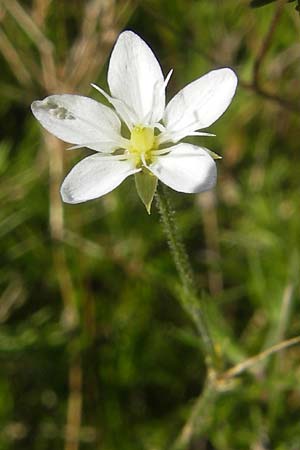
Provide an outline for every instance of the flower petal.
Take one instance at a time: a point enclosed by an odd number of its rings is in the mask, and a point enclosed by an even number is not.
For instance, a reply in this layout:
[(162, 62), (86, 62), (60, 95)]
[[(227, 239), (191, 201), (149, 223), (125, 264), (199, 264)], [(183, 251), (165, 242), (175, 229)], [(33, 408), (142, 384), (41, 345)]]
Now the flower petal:
[(77, 95), (63, 94), (65, 95), (52, 95), (41, 101), (37, 101), (33, 102), (31, 107), (34, 115), (42, 125), (46, 129), (57, 137), (65, 141), (73, 144), (85, 146), (94, 150), (109, 152), (119, 148), (121, 135), (120, 134), (121, 124), (119, 119), (112, 109), (105, 106), (90, 98)]
[(130, 175), (142, 170), (136, 168), (130, 160), (118, 160), (113, 157), (103, 157), (99, 154), (95, 154), (87, 157), (74, 166), (63, 182), (61, 189), (61, 195), (64, 202), (73, 204), (87, 201), (101, 196), (111, 191), (121, 183), (126, 178)]
[(121, 33), (116, 43), (111, 55), (108, 72), (108, 83), (112, 96), (124, 102), (136, 114), (138, 122), (146, 125), (145, 120), (149, 123), (158, 122), (162, 117), (165, 106), (165, 89), (164, 80), (161, 68), (157, 60), (152, 51), (144, 41), (134, 33), (130, 31), (126, 31)]
[(205, 148), (198, 147), (190, 144), (183, 143), (169, 148), (170, 152), (166, 155), (162, 155), (157, 157), (156, 161), (149, 166), (149, 170), (155, 175), (164, 183), (176, 191), (188, 193), (196, 193), (208, 190), (215, 186), (217, 173), (215, 162), (207, 152)]
[(136, 124), (138, 120), (136, 115), (123, 101), (110, 96), (110, 95), (105, 92), (102, 88), (93, 83), (91, 83), (92, 88), (93, 87), (105, 97), (112, 105), (115, 109), (118, 114), (122, 119), (129, 129), (130, 130), (132, 130), (134, 122)]
[(167, 134), (171, 134), (173, 142), (177, 141), (199, 129), (206, 128), (216, 121), (225, 111), (229, 105), (235, 92), (237, 84), (237, 78), (234, 72), (228, 68), (221, 69), (212, 71), (192, 82), (176, 94), (166, 107), (163, 120), (167, 130)]

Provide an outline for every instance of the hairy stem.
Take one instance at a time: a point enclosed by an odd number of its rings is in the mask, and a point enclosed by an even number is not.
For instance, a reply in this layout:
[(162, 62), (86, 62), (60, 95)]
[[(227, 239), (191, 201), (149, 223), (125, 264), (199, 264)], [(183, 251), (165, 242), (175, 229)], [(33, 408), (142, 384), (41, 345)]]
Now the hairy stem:
[(201, 337), (203, 350), (206, 356), (208, 368), (212, 370), (219, 366), (219, 359), (216, 353), (205, 315), (205, 309), (198, 292), (193, 271), (186, 251), (182, 241), (176, 224), (175, 213), (170, 201), (167, 188), (164, 186), (159, 186), (156, 195), (157, 206), (160, 213), (163, 226), (171, 253), (182, 284), (182, 291), (179, 297), (182, 306), (194, 322)]

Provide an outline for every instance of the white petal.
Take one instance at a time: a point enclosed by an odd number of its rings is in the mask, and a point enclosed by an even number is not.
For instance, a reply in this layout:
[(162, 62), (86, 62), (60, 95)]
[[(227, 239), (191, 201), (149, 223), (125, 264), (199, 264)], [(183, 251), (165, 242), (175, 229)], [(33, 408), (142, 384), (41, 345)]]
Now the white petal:
[(41, 101), (37, 101), (33, 102), (31, 107), (34, 115), (42, 125), (46, 129), (57, 137), (65, 141), (73, 144), (85, 146), (94, 150), (107, 152), (112, 151), (120, 146), (120, 132), (121, 124), (119, 119), (112, 109), (105, 106), (90, 98), (77, 95), (63, 94), (65, 95), (53, 95), (48, 97)]
[[(173, 142), (175, 143), (187, 136), (186, 135), (185, 132), (181, 131), (176, 133), (177, 132), (170, 132), (170, 133), (164, 129), (163, 129), (161, 133), (157, 136), (157, 141), (159, 146), (160, 145), (169, 142)], [(199, 132), (193, 131), (195, 132), (190, 132), (189, 131), (188, 136), (198, 136), (215, 137), (216, 135), (211, 133), (203, 132)]]
[(144, 41), (134, 33), (130, 31), (124, 31), (119, 37), (112, 52), (109, 65), (108, 76), (108, 83), (112, 96), (124, 102), (136, 115), (139, 123), (145, 124), (145, 117), (148, 123), (157, 122), (161, 120), (165, 106), (165, 89), (164, 80), (161, 68), (157, 60), (152, 51)]
[(221, 69), (212, 71), (189, 84), (175, 95), (166, 108), (163, 120), (168, 133), (172, 136), (174, 142), (175, 142), (199, 129), (206, 128), (216, 121), (225, 111), (229, 105), (235, 92), (237, 84), (237, 78), (234, 72), (228, 68)]
[(61, 195), (64, 202), (69, 203), (81, 203), (101, 196), (111, 191), (121, 183), (126, 178), (130, 175), (140, 171), (140, 169), (136, 169), (130, 160), (120, 161), (113, 157), (103, 157), (99, 154), (95, 154), (84, 159), (77, 164), (70, 172), (65, 179), (61, 187)]
[(157, 176), (161, 181), (176, 191), (188, 193), (196, 193), (208, 190), (215, 186), (217, 173), (215, 162), (207, 152), (206, 149), (189, 144), (182, 143), (169, 148), (170, 154), (158, 156), (155, 162), (150, 165), (149, 168), (153, 174)]
[(108, 94), (100, 87), (92, 83), (91, 84), (92, 88), (93, 87), (99, 92), (112, 104), (116, 111), (130, 130), (132, 130), (133, 126), (133, 124), (138, 122), (138, 120), (136, 114), (121, 100), (112, 97)]

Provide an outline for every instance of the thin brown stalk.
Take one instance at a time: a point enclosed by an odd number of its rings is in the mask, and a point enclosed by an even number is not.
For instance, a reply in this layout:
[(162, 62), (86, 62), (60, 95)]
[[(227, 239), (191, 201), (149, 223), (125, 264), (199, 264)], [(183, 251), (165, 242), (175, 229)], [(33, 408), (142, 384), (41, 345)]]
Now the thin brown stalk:
[(68, 400), (67, 421), (66, 432), (65, 445), (64, 450), (79, 450), (80, 440), (81, 419), (82, 411), (82, 369), (80, 359), (76, 359), (71, 365), (69, 371), (69, 396)]
[(63, 163), (62, 154), (64, 147), (61, 141), (48, 133), (45, 133), (44, 137), (46, 146), (49, 152), (49, 164), (50, 186), (50, 209), (49, 214), (51, 235), (54, 240), (58, 241), (62, 240), (63, 236), (64, 221), (63, 216), (63, 206), (59, 194), (60, 184), (63, 174)]
[(23, 86), (28, 86), (31, 81), (31, 76), (20, 56), (16, 49), (6, 35), (4, 31), (0, 29), (0, 51), (3, 55), (11, 69), (14, 75), (19, 82)]
[[(300, 115), (300, 108), (298, 103), (295, 103), (268, 90), (261, 86), (259, 83), (253, 81), (254, 77), (257, 81), (261, 66), (271, 42), (271, 37), (272, 37), (277, 25), (277, 14), (275, 13), (274, 17), (275, 19), (270, 30), (270, 38), (269, 36), (258, 54), (256, 61), (254, 65), (256, 74), (252, 75), (252, 81), (248, 82), (240, 78), (239, 81), (239, 85), (245, 89), (253, 91), (257, 95), (276, 104), (287, 111)], [(196, 47), (193, 39), (185, 38), (185, 45), (197, 54), (215, 66), (219, 66), (220, 62), (217, 58), (202, 48)], [(176, 35), (180, 34), (178, 28), (169, 22), (163, 17), (157, 13), (145, 3), (141, 1), (140, 6), (157, 21), (163, 24), (168, 29)], [(286, 2), (286, 0), (280, 0), (277, 11), (280, 19), (281, 8)]]
[(224, 372), (218, 374), (211, 372), (201, 394), (195, 402), (192, 408), (189, 416), (173, 446), (172, 445), (172, 450), (186, 450), (194, 438), (201, 435), (205, 428), (213, 412), (214, 405), (219, 393), (235, 385), (231, 383), (233, 378), (250, 369), (255, 365), (264, 360), (268, 357), (292, 346), (300, 344), (300, 336), (298, 336), (293, 338), (283, 341), (252, 357), (247, 359)]
[(64, 228), (64, 224), (63, 207), (59, 192), (61, 180), (63, 176), (63, 161), (62, 157), (63, 145), (58, 139), (51, 135), (45, 132), (45, 139), (46, 147), (49, 152), (49, 182), (50, 192), (49, 215), (50, 232), (54, 245), (53, 250), (54, 264), (62, 297), (64, 304), (63, 323), (67, 329), (71, 329), (75, 327), (78, 321), (77, 312), (75, 305), (74, 290), (71, 277), (66, 260), (65, 251), (63, 244)]
[(260, 82), (260, 70), (266, 55), (272, 43), (273, 37), (280, 20), (283, 10), (285, 3), (287, 3), (287, 0), (278, 0), (276, 9), (272, 19), (265, 37), (263, 40), (254, 63), (253, 72), (253, 86), (259, 86)]
[(252, 81), (249, 83), (241, 81), (240, 85), (255, 92), (255, 93), (268, 100), (271, 101), (288, 110), (295, 113), (300, 114), (300, 108), (298, 104), (290, 101), (276, 94), (269, 91), (262, 86), (260, 76), (261, 70), (266, 57), (267, 53), (270, 48), (272, 44), (273, 38), (280, 21), (287, 0), (278, 0), (276, 9), (264, 39), (263, 40), (254, 62), (252, 78)]
[(48, 45), (52, 46), (51, 42), (46, 38), (37, 26), (30, 16), (20, 4), (17, 0), (1, 0), (1, 2), (5, 8), (16, 21), (26, 34), (35, 42), (37, 46), (44, 45)]
[(252, 357), (249, 358), (226, 371), (221, 375), (220, 379), (223, 380), (227, 379), (232, 378), (239, 375), (265, 359), (266, 358), (285, 349), (295, 345), (300, 344), (300, 336), (298, 336), (281, 342)]
[(239, 85), (240, 83), (240, 86), (248, 90), (252, 91), (256, 94), (264, 98), (269, 101), (270, 101), (287, 110), (293, 113), (300, 114), (300, 107), (298, 104), (284, 98), (274, 93), (270, 92), (264, 88), (260, 86), (254, 85), (253, 83), (245, 82), (244, 80), (240, 80)]
[(32, 10), (32, 17), (35, 23), (41, 28), (44, 26), (49, 10), (49, 8), (52, 2), (52, 0), (34, 0)]
[(91, 58), (90, 71), (91, 78), (88, 80), (86, 76), (81, 82), (81, 86), (83, 84), (90, 83), (90, 79), (96, 79), (100, 71), (101, 67), (106, 60), (109, 53), (119, 33), (123, 28), (125, 24), (128, 20), (131, 14), (133, 14), (135, 7), (135, 2), (132, 0), (125, 1), (121, 12), (120, 10), (121, 4), (118, 4), (118, 9), (116, 6), (114, 1), (107, 0), (107, 5), (100, 17), (100, 30), (98, 34), (98, 41), (102, 42), (102, 46), (97, 46), (94, 58)]
[(56, 76), (55, 69), (55, 65), (53, 57), (53, 46), (52, 42), (48, 40), (34, 21), (30, 14), (22, 7), (18, 1), (14, 0), (0, 0), (5, 8), (16, 21), (27, 35), (34, 43), (38, 49), (40, 54), (42, 65), (42, 75), (44, 84), (50, 91), (54, 83)]
[[(50, 230), (53, 243), (53, 260), (54, 268), (57, 278), (64, 307), (62, 317), (62, 325), (67, 331), (72, 330), (78, 325), (78, 314), (75, 302), (75, 292), (69, 267), (66, 258), (65, 247), (63, 243), (64, 229), (63, 205), (59, 193), (60, 184), (63, 172), (63, 158), (62, 154), (63, 148), (62, 142), (47, 133), (45, 136), (46, 142), (46, 146), (49, 152), (49, 172), (50, 194), (50, 209), (49, 214)], [(69, 394), (67, 406), (66, 432), (65, 441), (65, 450), (78, 450), (79, 448), (82, 408), (82, 370), (80, 362), (80, 355), (71, 356), (76, 360), (69, 366)]]
[[(95, 65), (100, 70), (107, 54), (116, 36), (115, 25), (115, 8), (113, 0), (93, 0), (87, 4), (82, 25), (81, 34), (72, 49), (70, 58), (67, 60), (64, 72), (68, 71), (68, 84), (72, 86), (78, 86), (86, 76), (88, 72), (90, 76)], [(106, 34), (110, 34), (112, 38), (108, 40)], [(102, 29), (100, 33), (96, 30), (98, 28)]]
[[(112, 46), (126, 13), (116, 19), (116, 9), (114, 0), (91, 0), (87, 2), (80, 35), (72, 49), (69, 57), (62, 66), (58, 66), (54, 58), (54, 45), (44, 34), (44, 30), (51, 0), (34, 0), (31, 12), (23, 6), (16, 0), (0, 0), (4, 13), (11, 16), (36, 47), (40, 57), (38, 61), (31, 51), (26, 53), (26, 65), (31, 68), (30, 73), (26, 72), (26, 67), (15, 48), (7, 42), (6, 35), (0, 34), (0, 49), (14, 72), (21, 86), (35, 80), (48, 94), (61, 91), (68, 92), (80, 90), (81, 84), (86, 83), (85, 89), (100, 71)], [(45, 146), (48, 151), (49, 171), (49, 225), (52, 242), (53, 268), (56, 275), (60, 294), (63, 304), (62, 324), (66, 330), (72, 330), (77, 327), (79, 322), (78, 313), (75, 301), (76, 293), (67, 259), (65, 241), (65, 228), (62, 202), (59, 193), (61, 181), (64, 173), (63, 166), (63, 144), (48, 133), (44, 133)], [(65, 450), (78, 450), (80, 443), (80, 434), (82, 418), (82, 368), (80, 360), (80, 349), (74, 353), (74, 349), (70, 348), (71, 363), (69, 369), (69, 394), (67, 408), (65, 444)], [(126, 2), (126, 6), (132, 3)]]
[[(82, 76), (80, 67), (86, 67), (88, 60), (92, 55), (91, 48), (92, 40), (93, 42), (93, 47), (95, 46), (96, 30), (101, 12), (102, 6), (102, 0), (92, 0), (87, 2), (84, 11), (80, 34), (79, 35), (71, 47), (63, 67), (63, 77), (68, 76), (68, 83), (74, 85), (78, 84), (78, 77)], [(73, 79), (76, 73), (77, 79)], [(80, 71), (80, 76), (78, 74)]]

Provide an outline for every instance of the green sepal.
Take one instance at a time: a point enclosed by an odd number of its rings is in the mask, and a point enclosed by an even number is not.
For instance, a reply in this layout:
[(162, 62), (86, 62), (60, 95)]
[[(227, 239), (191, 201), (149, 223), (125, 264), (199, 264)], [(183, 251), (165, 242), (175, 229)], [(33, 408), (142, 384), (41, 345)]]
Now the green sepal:
[(205, 149), (208, 154), (215, 160), (222, 159), (222, 156), (218, 155), (218, 154), (208, 149)]
[(135, 174), (135, 181), (137, 192), (140, 198), (145, 206), (149, 215), (151, 212), (151, 206), (157, 186), (157, 178), (151, 173), (143, 168), (143, 171), (139, 172)]

